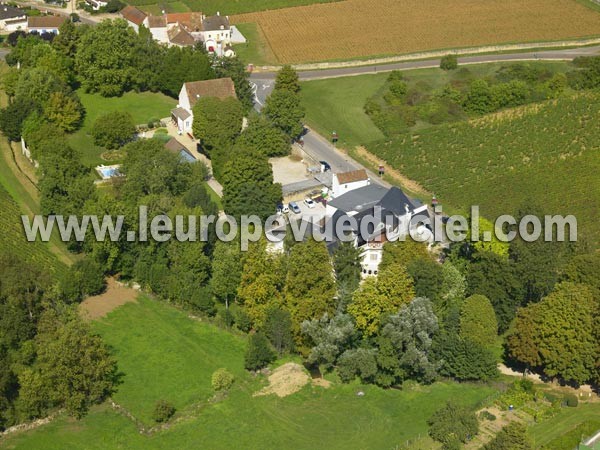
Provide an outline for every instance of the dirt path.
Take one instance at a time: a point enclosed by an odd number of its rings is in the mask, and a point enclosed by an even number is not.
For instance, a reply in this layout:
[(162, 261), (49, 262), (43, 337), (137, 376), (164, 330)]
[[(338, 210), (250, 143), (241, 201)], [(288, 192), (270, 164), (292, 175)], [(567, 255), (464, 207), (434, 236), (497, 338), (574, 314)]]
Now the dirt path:
[(138, 290), (127, 286), (117, 281), (113, 277), (107, 279), (107, 288), (104, 293), (96, 296), (89, 297), (82, 302), (79, 307), (81, 315), (86, 319), (95, 320), (104, 317), (109, 313), (120, 306), (130, 302), (135, 302), (140, 290)]

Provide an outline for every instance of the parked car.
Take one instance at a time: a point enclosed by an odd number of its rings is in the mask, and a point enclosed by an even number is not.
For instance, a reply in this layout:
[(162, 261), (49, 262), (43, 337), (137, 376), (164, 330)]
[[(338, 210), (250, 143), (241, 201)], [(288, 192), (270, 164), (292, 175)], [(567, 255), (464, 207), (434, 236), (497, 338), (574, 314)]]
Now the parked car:
[(329, 163), (325, 161), (320, 161), (320, 163), (323, 167), (324, 172), (331, 171), (331, 167)]
[(291, 211), (296, 214), (300, 214), (301, 213), (301, 209), (300, 208), (296, 202), (290, 202), (288, 206)]
[(316, 204), (310, 197), (306, 197), (304, 200), (304, 202), (308, 207), (309, 208), (315, 208)]
[(288, 205), (283, 205), (281, 211), (285, 214), (289, 213), (290, 209), (289, 209)]

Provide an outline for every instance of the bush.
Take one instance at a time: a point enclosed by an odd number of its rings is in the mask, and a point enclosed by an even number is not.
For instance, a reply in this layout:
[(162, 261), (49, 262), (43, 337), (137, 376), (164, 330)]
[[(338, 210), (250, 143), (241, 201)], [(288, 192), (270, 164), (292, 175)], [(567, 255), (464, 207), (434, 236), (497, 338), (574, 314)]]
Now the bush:
[(217, 311), (217, 324), (222, 327), (227, 328), (231, 328), (234, 323), (234, 317), (230, 309), (223, 307), (219, 307)]
[(251, 319), (244, 309), (236, 304), (232, 304), (230, 308), (235, 325), (239, 330), (246, 333), (249, 332), (252, 326), (252, 322)]
[(275, 359), (275, 353), (272, 349), (268, 340), (264, 334), (257, 333), (250, 336), (247, 350), (245, 356), (245, 368), (248, 370), (257, 370), (266, 366)]
[(480, 412), (479, 417), (481, 420), (485, 420), (494, 421), (498, 418), (495, 415), (486, 410)]
[(440, 68), (443, 70), (454, 70), (458, 68), (458, 65), (457, 56), (453, 54), (448, 54), (441, 58), (440, 64)]
[(174, 414), (176, 410), (174, 406), (168, 402), (164, 400), (160, 400), (156, 403), (153, 414), (153, 419), (158, 423), (162, 423), (168, 421)]
[(564, 404), (569, 407), (577, 407), (578, 405), (578, 399), (576, 395), (572, 394), (566, 394), (564, 397)]
[(215, 391), (221, 391), (228, 390), (232, 385), (234, 381), (234, 376), (224, 368), (220, 368), (215, 371), (212, 375), (211, 382), (212, 386)]
[(103, 115), (97, 118), (93, 125), (91, 133), (95, 144), (110, 149), (115, 149), (120, 147), (132, 140), (136, 129), (132, 117), (129, 113), (116, 111)]

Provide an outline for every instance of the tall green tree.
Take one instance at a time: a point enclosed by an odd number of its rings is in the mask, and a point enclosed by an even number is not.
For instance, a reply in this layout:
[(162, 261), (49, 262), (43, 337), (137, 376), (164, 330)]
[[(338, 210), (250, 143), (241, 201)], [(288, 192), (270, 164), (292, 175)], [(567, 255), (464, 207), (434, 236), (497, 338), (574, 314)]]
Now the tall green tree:
[(273, 215), (277, 204), (282, 197), (281, 185), (273, 183), (273, 175), (272, 168), (265, 156), (249, 153), (240, 154), (226, 163), (220, 179), (223, 189), (223, 204), (225, 212), (235, 217), (254, 214), (263, 219)]
[(274, 125), (291, 138), (295, 138), (301, 134), (303, 130), (303, 121), (305, 113), (304, 107), (301, 104), (300, 98), (298, 94), (285, 89), (281, 89), (273, 91), (266, 101), (263, 111), (265, 115)]
[(299, 79), (298, 75), (295, 69), (290, 65), (284, 65), (278, 72), (276, 76), (274, 90), (287, 90), (296, 93), (300, 92), (300, 88)]
[(213, 148), (226, 147), (232, 145), (241, 132), (244, 113), (241, 103), (237, 99), (233, 98), (220, 99), (213, 97), (205, 97), (198, 100), (193, 109), (194, 114), (193, 127), (193, 132), (195, 137), (201, 140), (203, 146), (210, 156)]
[(335, 286), (331, 259), (324, 243), (310, 239), (305, 242), (297, 244), (291, 249), (288, 261), (288, 268), (284, 291), (284, 304), (291, 313), (293, 328), (298, 343), (301, 339), (301, 325), (303, 321), (318, 318), (327, 313), (331, 314), (335, 307)]
[(236, 142), (236, 146), (242, 151), (252, 151), (263, 155), (267, 157), (272, 157), (285, 156), (289, 154), (291, 149), (290, 141), (289, 137), (262, 116), (256, 116), (251, 118), (246, 129), (241, 134)]
[(335, 251), (333, 260), (335, 273), (338, 296), (338, 304), (337, 309), (342, 312), (345, 311), (346, 306), (351, 300), (354, 293), (358, 288), (361, 280), (361, 250), (357, 248), (351, 242), (342, 242)]
[(265, 335), (261, 333), (255, 333), (250, 335), (247, 349), (245, 354), (244, 365), (247, 370), (258, 370), (265, 367), (270, 363), (275, 360), (275, 353), (271, 347), (269, 341)]
[(524, 424), (517, 422), (510, 422), (509, 424), (502, 428), (490, 442), (483, 446), (483, 450), (532, 450), (533, 448), (532, 444), (527, 434), (527, 430)]
[(489, 299), (482, 295), (473, 295), (465, 300), (461, 307), (460, 320), (460, 336), (465, 339), (475, 342), (487, 348), (493, 347), (496, 341), (498, 326), (494, 310)]
[(373, 336), (378, 332), (383, 318), (387, 315), (398, 311), (401, 306), (410, 302), (414, 297), (414, 291), (413, 282), (402, 265), (396, 264), (385, 267), (376, 278), (367, 278), (354, 294), (351, 302), (347, 308), (348, 313), (352, 315), (356, 323), (357, 328), (367, 336)]
[(241, 252), (237, 241), (227, 243), (227, 242), (218, 241), (215, 245), (214, 255), (212, 262), (212, 275), (210, 284), (213, 295), (218, 299), (227, 305), (236, 298), (238, 287), (240, 283), (242, 270), (242, 261)]
[(452, 402), (448, 402), (445, 406), (435, 412), (428, 421), (429, 427), (429, 435), (435, 440), (443, 444), (443, 449), (448, 450), (460, 448), (460, 444), (464, 443), (478, 434), (479, 428), (478, 422), (475, 413), (464, 407)]
[(99, 116), (93, 123), (91, 133), (94, 139), (94, 144), (110, 149), (115, 149), (123, 146), (127, 143), (133, 140), (134, 134), (136, 129), (133, 121), (133, 117), (127, 112), (119, 111), (116, 111)]
[(250, 110), (253, 106), (254, 102), (254, 97), (249, 80), (249, 74), (243, 62), (237, 57), (225, 57), (217, 59), (213, 64), (214, 69), (217, 78), (230, 77), (234, 83), (237, 98), (239, 99), (246, 111)]
[(333, 368), (339, 356), (345, 351), (353, 347), (358, 340), (358, 334), (353, 322), (352, 317), (348, 314), (337, 314), (333, 316), (325, 314), (319, 318), (305, 321), (302, 324), (302, 332), (309, 337), (311, 348), (310, 352), (308, 356), (308, 361), (313, 364), (318, 364), (328, 370)]

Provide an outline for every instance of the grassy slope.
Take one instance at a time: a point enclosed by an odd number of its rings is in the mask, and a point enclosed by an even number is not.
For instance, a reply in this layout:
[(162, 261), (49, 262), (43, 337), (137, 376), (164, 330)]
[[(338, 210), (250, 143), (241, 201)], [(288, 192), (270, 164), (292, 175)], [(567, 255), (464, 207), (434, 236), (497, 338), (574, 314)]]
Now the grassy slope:
[(234, 49), (241, 60), (248, 64), (251, 63), (257, 65), (270, 65), (277, 64), (277, 59), (273, 53), (260, 28), (254, 23), (236, 24), (236, 26), (248, 42), (242, 44), (234, 44)]
[[(339, 132), (341, 145), (350, 147), (365, 144), (383, 138), (383, 134), (362, 110), (367, 99), (380, 93), (389, 73), (375, 74), (302, 82), (303, 103), (306, 108), (306, 123), (328, 137), (333, 129)], [(460, 66), (463, 70), (448, 72), (437, 68), (408, 70), (402, 72), (409, 89), (419, 86), (421, 90), (433, 90), (441, 88), (451, 81), (466, 82), (467, 77), (485, 77), (494, 73), (502, 66), (510, 65), (510, 63), (490, 63)], [(566, 62), (540, 62), (534, 63), (555, 71), (566, 71), (568, 66)], [(419, 129), (424, 125), (419, 122), (415, 128)]]
[(530, 431), (530, 435), (535, 444), (536, 449), (567, 433), (575, 428), (580, 424), (587, 421), (598, 421), (600, 417), (600, 403), (593, 403), (591, 404), (581, 404), (576, 408), (563, 408), (557, 415), (538, 424), (533, 425)]
[[(206, 14), (215, 14), (220, 11), (223, 14), (230, 15), (250, 12), (284, 8), (319, 3), (327, 3), (340, 0), (179, 0), (186, 5), (193, 11), (200, 11)], [(128, 0), (126, 3), (133, 5), (152, 5), (161, 3), (156, 0)], [(171, 1), (165, 0), (162, 3), (171, 3)]]
[(176, 100), (159, 93), (145, 92), (141, 93), (129, 92), (120, 97), (112, 98), (106, 98), (96, 94), (87, 94), (80, 90), (78, 94), (86, 110), (86, 116), (82, 128), (71, 136), (69, 141), (73, 147), (81, 150), (84, 164), (92, 166), (103, 162), (100, 155), (105, 149), (95, 146), (89, 133), (96, 118), (101, 115), (115, 111), (125, 111), (131, 114), (136, 124), (143, 124), (154, 118), (158, 119), (168, 117), (171, 109), (176, 106)]
[(119, 363), (119, 370), (125, 374), (122, 384), (113, 398), (146, 423), (151, 423), (151, 416), (156, 400), (163, 399), (170, 401), (178, 409), (200, 401), (205, 401), (212, 393), (210, 377), (213, 371), (224, 366), (238, 377), (243, 375), (243, 361), (244, 341), (224, 331), (190, 320), (182, 313), (163, 304), (141, 297), (138, 303), (130, 303), (116, 310), (105, 319), (95, 324), (97, 330), (114, 350)]
[[(95, 408), (80, 423), (63, 417), (48, 425), (31, 432), (11, 436), (3, 443), (6, 448), (47, 449), (85, 448), (91, 449), (238, 448), (252, 449), (377, 448), (391, 448), (427, 432), (426, 419), (449, 398), (474, 407), (492, 394), (493, 389), (484, 385), (445, 383), (399, 390), (383, 390), (373, 386), (334, 385), (328, 389), (309, 386), (285, 399), (271, 396), (252, 397), (252, 393), (260, 388), (261, 383), (242, 370), (243, 341), (207, 324), (190, 320), (182, 313), (165, 304), (142, 298), (138, 304), (128, 304), (95, 325), (109, 344), (114, 347), (121, 371), (125, 373), (124, 381), (114, 399), (146, 420), (155, 400), (161, 397), (174, 402), (181, 410), (193, 403), (202, 401), (202, 405), (193, 418), (184, 420), (164, 431), (150, 437), (141, 436), (130, 420), (114, 412), (106, 404)], [(210, 375), (216, 367), (227, 367), (236, 374), (236, 383), (228, 398), (218, 403), (208, 404)], [(362, 389), (366, 395), (360, 398), (355, 394)]]

